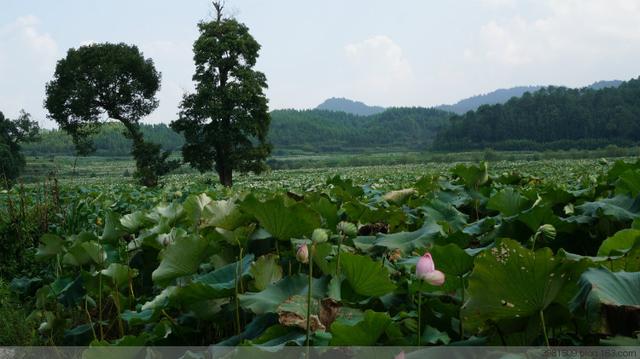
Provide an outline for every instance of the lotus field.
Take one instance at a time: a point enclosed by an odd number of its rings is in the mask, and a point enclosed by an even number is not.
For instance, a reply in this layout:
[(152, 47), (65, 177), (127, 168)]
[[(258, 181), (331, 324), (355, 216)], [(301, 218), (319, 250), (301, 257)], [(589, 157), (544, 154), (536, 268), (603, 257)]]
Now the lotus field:
[[(14, 278), (10, 286), (28, 308), (37, 334), (45, 345), (321, 346), (514, 345), (640, 345), (640, 160), (611, 163), (593, 161), (584, 167), (557, 166), (548, 173), (524, 174), (514, 164), (497, 169), (487, 163), (463, 164), (403, 178), (403, 169), (381, 181), (372, 175), (365, 179), (317, 171), (288, 186), (242, 184), (230, 191), (207, 185), (192, 186), (173, 179), (156, 193), (123, 184), (109, 186), (69, 184), (62, 193), (42, 192), (66, 205), (57, 218), (50, 220), (34, 247), (39, 273)], [(17, 208), (16, 188), (5, 197)], [(33, 197), (41, 196), (34, 186)]]

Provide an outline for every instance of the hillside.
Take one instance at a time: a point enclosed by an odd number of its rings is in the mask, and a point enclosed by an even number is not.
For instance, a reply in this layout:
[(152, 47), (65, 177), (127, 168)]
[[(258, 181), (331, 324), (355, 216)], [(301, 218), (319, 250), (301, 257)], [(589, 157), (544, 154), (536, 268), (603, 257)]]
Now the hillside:
[(385, 107), (375, 106), (371, 106), (367, 105), (362, 102), (352, 100), (344, 98), (331, 98), (326, 100), (315, 108), (318, 110), (338, 111), (361, 116), (367, 116), (377, 114), (385, 111)]
[[(129, 156), (131, 149), (131, 140), (124, 137), (122, 133), (124, 128), (120, 123), (110, 123), (101, 127), (98, 133), (93, 136), (93, 141), (95, 145), (96, 149), (95, 155), (102, 156)], [(24, 153), (28, 155), (74, 155), (75, 151), (71, 137), (61, 130), (41, 130), (41, 140), (37, 142), (25, 143), (22, 146)], [(175, 132), (166, 125), (162, 124), (151, 125), (149, 124), (142, 124), (141, 129), (146, 139), (152, 142), (161, 144), (164, 150), (175, 151), (179, 150), (184, 142), (183, 137)]]
[[(461, 100), (454, 104), (450, 105), (442, 105), (435, 107), (439, 109), (459, 114), (463, 114), (469, 111), (475, 110), (483, 105), (503, 104), (514, 97), (521, 97), (527, 92), (533, 93), (543, 88), (543, 86), (519, 86), (506, 89), (500, 89), (484, 94), (474, 96)], [(586, 87), (588, 88), (597, 90), (609, 87), (618, 87), (623, 81), (613, 80), (611, 81), (598, 81)]]
[(359, 116), (342, 112), (318, 110), (279, 110), (271, 112), (272, 118), (271, 128), (269, 136), (276, 150), (295, 149), (318, 152), (351, 151), (380, 148), (415, 149), (424, 149), (429, 145), (437, 133), (446, 123), (451, 114), (440, 110), (415, 107), (416, 108), (391, 108), (381, 113), (368, 116)]
[(640, 142), (640, 79), (634, 79), (613, 87), (598, 85), (581, 89), (571, 89), (563, 87), (546, 87), (534, 93), (526, 93), (520, 98), (513, 98), (504, 104), (486, 105), (463, 115), (457, 115), (451, 118), (449, 127), (439, 133), (434, 144), (434, 149), (447, 150), (476, 149), (490, 147), (497, 149), (583, 148), (596, 147), (614, 143), (624, 145)]

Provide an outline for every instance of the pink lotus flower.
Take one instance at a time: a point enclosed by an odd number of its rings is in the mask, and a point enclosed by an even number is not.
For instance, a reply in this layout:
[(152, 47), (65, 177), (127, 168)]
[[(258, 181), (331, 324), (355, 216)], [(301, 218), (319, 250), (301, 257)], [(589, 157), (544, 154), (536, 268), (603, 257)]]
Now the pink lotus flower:
[(308, 263), (309, 258), (309, 254), (308, 247), (306, 244), (300, 244), (297, 246), (296, 259), (302, 263)]
[(436, 286), (440, 286), (444, 284), (445, 278), (444, 273), (440, 271), (435, 269), (435, 265), (430, 253), (425, 253), (418, 261), (416, 267), (416, 276), (420, 279), (425, 281), (432, 285)]

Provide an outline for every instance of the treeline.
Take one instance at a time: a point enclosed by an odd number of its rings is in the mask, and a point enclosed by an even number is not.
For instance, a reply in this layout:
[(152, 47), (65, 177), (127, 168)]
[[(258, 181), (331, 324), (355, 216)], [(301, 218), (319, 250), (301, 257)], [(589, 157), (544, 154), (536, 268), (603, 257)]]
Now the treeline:
[(381, 113), (368, 116), (361, 116), (340, 112), (320, 110), (277, 110), (271, 112), (272, 119), (269, 137), (276, 151), (281, 150), (300, 150), (318, 152), (360, 151), (365, 149), (384, 148), (392, 148), (400, 150), (426, 150), (433, 140), (437, 132), (445, 126), (451, 114), (447, 112), (435, 109), (413, 107), (411, 108), (391, 108)]
[(640, 142), (640, 78), (622, 83), (619, 87), (605, 88), (597, 90), (589, 88), (579, 89), (571, 89), (563, 87), (547, 87), (533, 93), (525, 93), (521, 98), (513, 98), (504, 104), (482, 106), (475, 111), (451, 117), (449, 126), (438, 133), (433, 145), (434, 150), (461, 150), (489, 148), (504, 150), (540, 150), (544, 149), (597, 148), (612, 144), (627, 146)]
[[(132, 141), (123, 135), (124, 125), (115, 122), (106, 124), (100, 128), (99, 132), (93, 136), (96, 151), (94, 155), (103, 156), (130, 156)], [(75, 150), (71, 136), (60, 130), (42, 130), (39, 142), (28, 143), (23, 145), (23, 152), (28, 155), (36, 156), (53, 155), (75, 155)], [(141, 128), (144, 138), (151, 142), (161, 144), (163, 149), (169, 151), (178, 151), (184, 143), (184, 138), (180, 135), (164, 124), (142, 124)]]

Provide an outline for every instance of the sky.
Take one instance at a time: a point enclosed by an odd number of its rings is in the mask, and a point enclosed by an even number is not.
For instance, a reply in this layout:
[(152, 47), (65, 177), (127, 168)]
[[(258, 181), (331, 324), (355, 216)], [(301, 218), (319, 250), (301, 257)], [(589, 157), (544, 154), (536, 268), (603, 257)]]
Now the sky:
[[(626, 80), (640, 76), (640, 0), (404, 0), (392, 1), (370, 0), (226, 0), (227, 13), (245, 24), (262, 47), (256, 68), (267, 75), (270, 109), (294, 108), (298, 109), (313, 108), (329, 97), (344, 97), (379, 106), (432, 106), (456, 102), (461, 99), (501, 88), (525, 85), (557, 85), (581, 87), (599, 80)], [(168, 123), (175, 119), (182, 96), (193, 89), (191, 78), (194, 72), (192, 45), (198, 35), (197, 22), (214, 18), (209, 0), (55, 0), (0, 0), (0, 111), (14, 119), (23, 108), (45, 128), (55, 127), (43, 106), (45, 86), (52, 78), (56, 62), (63, 57), (68, 49), (91, 43), (120, 42), (137, 45), (162, 74), (162, 87), (158, 94), (160, 105), (143, 123)]]

